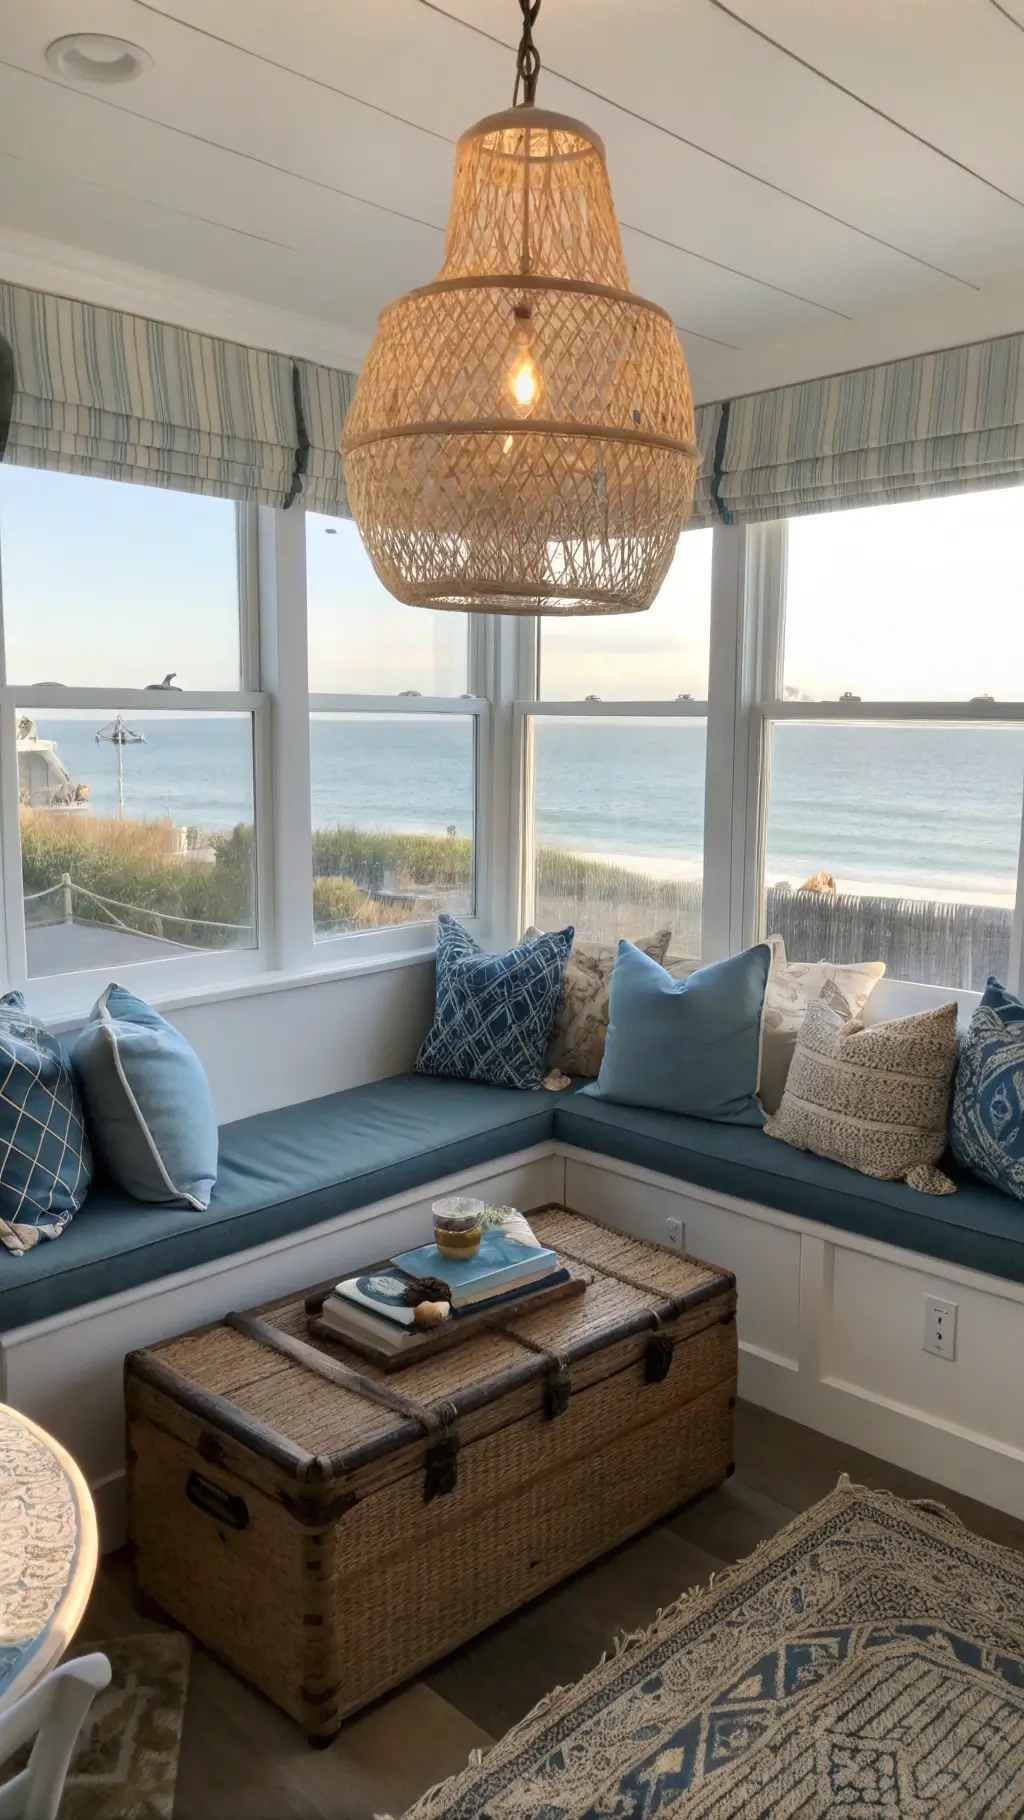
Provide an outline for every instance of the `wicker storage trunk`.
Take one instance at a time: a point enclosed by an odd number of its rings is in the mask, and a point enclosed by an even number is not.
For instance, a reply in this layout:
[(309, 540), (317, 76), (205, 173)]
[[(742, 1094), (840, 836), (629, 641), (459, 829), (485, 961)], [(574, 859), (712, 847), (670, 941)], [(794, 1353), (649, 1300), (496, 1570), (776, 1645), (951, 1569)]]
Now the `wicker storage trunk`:
[(585, 1292), (387, 1376), (338, 1344), (309, 1340), (303, 1297), (290, 1298), (128, 1357), (126, 1364), (131, 1529), (141, 1590), (320, 1740), (334, 1736), (343, 1718), (588, 1562), (729, 1475), (736, 1374), (735, 1285), (730, 1274), (598, 1226), (561, 1207), (530, 1213), (537, 1235), (589, 1278)]

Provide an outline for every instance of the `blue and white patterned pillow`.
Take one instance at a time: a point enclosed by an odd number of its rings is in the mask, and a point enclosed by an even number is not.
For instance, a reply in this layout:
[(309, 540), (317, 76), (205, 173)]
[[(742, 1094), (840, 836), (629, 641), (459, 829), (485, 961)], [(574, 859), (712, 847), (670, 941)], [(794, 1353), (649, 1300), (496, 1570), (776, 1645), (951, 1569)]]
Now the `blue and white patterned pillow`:
[(57, 1038), (26, 1010), (20, 992), (9, 992), (0, 999), (0, 1242), (13, 1252), (26, 1252), (42, 1238), (57, 1238), (85, 1199), (91, 1175), (91, 1156), (80, 1102), (72, 1071)]
[(1024, 1201), (1024, 1004), (1005, 989), (993, 976), (989, 978), (984, 995), (972, 1018), (960, 1053), (953, 1095), (950, 1136), (954, 1157), (974, 1174)]
[(565, 970), (575, 930), (539, 935), (500, 955), (487, 954), (452, 917), (442, 914), (438, 920), (435, 1018), (416, 1060), (416, 1071), (507, 1087), (534, 1089), (542, 1084), (546, 1052), (562, 991)]

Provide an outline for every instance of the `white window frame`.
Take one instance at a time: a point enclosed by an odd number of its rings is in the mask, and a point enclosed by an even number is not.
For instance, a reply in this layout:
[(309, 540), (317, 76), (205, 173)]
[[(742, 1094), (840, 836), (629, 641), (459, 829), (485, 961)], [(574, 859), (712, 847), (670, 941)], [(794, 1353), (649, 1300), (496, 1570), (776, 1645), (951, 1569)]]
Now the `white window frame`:
[[(783, 663), (788, 525), (713, 526), (709, 687), (706, 701), (539, 700), (540, 620), (470, 613), (468, 695), (435, 697), (309, 691), (305, 513), (298, 503), (289, 509), (237, 507), (241, 676), (238, 690), (173, 692), (9, 686), (0, 660), (0, 896), (4, 925), (0, 946), (3, 986), (23, 989), (39, 1013), (72, 1023), (109, 981), (110, 969), (28, 978), (22, 893), (15, 710), (179, 713), (246, 712), (253, 717), (257, 948), (201, 952), (121, 966), (117, 976), (152, 1000), (174, 1003), (415, 961), (433, 953), (436, 928), (431, 920), (314, 939), (309, 715), (316, 713), (468, 716), (475, 728), (474, 915), (461, 919), (486, 947), (509, 946), (533, 918), (533, 731), (538, 719), (703, 719), (707, 726), (701, 959), (706, 962), (736, 952), (764, 935), (764, 874), (772, 724), (815, 721), (1024, 726), (1024, 703), (793, 702), (783, 699)], [(1024, 814), (1007, 986), (1024, 988)]]
[(81, 688), (41, 684), (18, 687), (7, 682), (0, 602), (0, 870), (2, 874), (4, 990), (21, 989), (39, 1014), (58, 1018), (83, 1013), (111, 979), (111, 966), (60, 974), (29, 975), (22, 886), (16, 710), (57, 713), (85, 709), (107, 714), (148, 710), (190, 716), (208, 712), (248, 713), (252, 721), (256, 944), (255, 948), (191, 951), (179, 958), (161, 956), (117, 966), (118, 980), (145, 995), (162, 997), (187, 992), (208, 993), (249, 978), (270, 965), (275, 941), (273, 892), (274, 844), (267, 785), (272, 743), (270, 701), (260, 689), (256, 662), (260, 605), (255, 542), (255, 518), (250, 508), (236, 508), (240, 676), (237, 690), (158, 692), (112, 686)]
[(484, 687), (482, 616), (470, 616), (467, 696), (437, 697), (309, 691), (305, 511), (297, 504), (286, 511), (260, 507), (257, 535), (261, 602), (260, 625), (261, 680), (273, 702), (272, 783), (274, 838), (275, 964), (280, 970), (302, 974), (352, 969), (381, 960), (413, 957), (434, 951), (436, 924), (429, 920), (313, 938), (313, 841), (309, 726), (312, 713), (391, 715), (457, 715), (474, 721), (474, 915), (459, 918), (471, 932), (485, 939), (490, 895), (490, 847), (483, 835), (492, 788), (490, 705)]
[(522, 687), (512, 706), (513, 720), (510, 777), (511, 785), (508, 821), (511, 858), (508, 887), (502, 907), (503, 926), (513, 940), (535, 921), (534, 725), (539, 718), (612, 720), (616, 719), (703, 720), (707, 725), (702, 915), (702, 955), (697, 960), (709, 958), (707, 872), (709, 836), (708, 798), (712, 731), (712, 686), (715, 658), (716, 585), (721, 593), (721, 581), (715, 582), (719, 564), (718, 527), (713, 528), (711, 602), (712, 673), (707, 700), (684, 700), (673, 697), (635, 701), (571, 699), (559, 700), (541, 699), (539, 685), (544, 620), (530, 620), (533, 631), (532, 644), (523, 646), (516, 678)]
[[(737, 789), (733, 802), (742, 822), (746, 870), (732, 892), (736, 949), (766, 935), (764, 878), (770, 793), (771, 734), (774, 723), (816, 723), (898, 725), (1024, 727), (1024, 702), (917, 701), (796, 701), (784, 699), (785, 612), (788, 520), (747, 529), (743, 621), (738, 643), (745, 653), (741, 665), (750, 694), (746, 794)], [(1006, 986), (1017, 995), (1024, 987), (1024, 803), (1018, 847), (1017, 892), (1011, 930)], [(970, 990), (929, 984), (927, 990), (938, 993)], [(722, 527), (715, 538), (737, 536), (735, 528)], [(913, 981), (899, 982), (921, 987), (925, 983)]]

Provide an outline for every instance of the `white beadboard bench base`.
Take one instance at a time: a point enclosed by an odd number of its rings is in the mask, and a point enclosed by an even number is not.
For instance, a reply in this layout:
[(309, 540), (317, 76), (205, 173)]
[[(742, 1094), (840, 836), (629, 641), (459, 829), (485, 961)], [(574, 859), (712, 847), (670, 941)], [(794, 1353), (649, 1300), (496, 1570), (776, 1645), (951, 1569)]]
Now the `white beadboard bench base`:
[[(495, 1202), (531, 1206), (555, 1199), (636, 1236), (665, 1243), (668, 1218), (683, 1220), (687, 1250), (735, 1271), (739, 1291), (740, 1389), (747, 1399), (1024, 1519), (1024, 1399), (1018, 1394), (1024, 1347), (1024, 1286), (866, 1239), (554, 1141), (424, 1186), (411, 1197), (393, 1197), (297, 1234), (12, 1331), (0, 1339), (0, 1397), (53, 1432), (80, 1462), (97, 1498), (104, 1547), (113, 1548), (125, 1539), (122, 1362), (126, 1352), (428, 1239), (431, 1201), (440, 1193), (473, 1189)], [(938, 1296), (958, 1304), (956, 1359), (945, 1361), (923, 1351), (925, 1296)]]

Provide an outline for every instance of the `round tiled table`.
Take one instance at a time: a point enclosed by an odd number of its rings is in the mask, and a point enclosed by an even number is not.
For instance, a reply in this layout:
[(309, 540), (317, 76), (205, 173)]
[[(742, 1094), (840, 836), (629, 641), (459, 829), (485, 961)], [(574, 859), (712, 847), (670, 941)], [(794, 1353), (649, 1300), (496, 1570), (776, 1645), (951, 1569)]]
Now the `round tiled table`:
[(0, 1711), (12, 1704), (60, 1660), (82, 1619), (97, 1567), (97, 1528), (91, 1496), (77, 1465), (52, 1437), (20, 1413), (0, 1403)]

